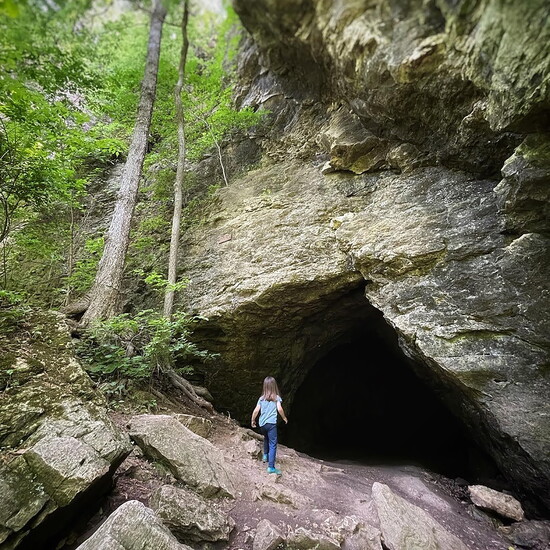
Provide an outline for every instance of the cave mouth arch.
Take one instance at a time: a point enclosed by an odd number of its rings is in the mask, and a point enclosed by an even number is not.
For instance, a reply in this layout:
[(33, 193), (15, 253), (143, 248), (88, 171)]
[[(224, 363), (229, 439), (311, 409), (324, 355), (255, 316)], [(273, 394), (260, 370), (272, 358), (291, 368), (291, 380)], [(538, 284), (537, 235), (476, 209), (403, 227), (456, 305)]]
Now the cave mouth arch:
[(282, 426), (280, 438), (281, 443), (314, 457), (329, 460), (349, 460), (374, 465), (415, 465), (449, 477), (466, 479), (469, 483), (496, 482), (500, 484), (504, 481), (493, 460), (471, 438), (462, 423), (452, 415), (434, 389), (417, 376), (412, 362), (398, 346), (397, 336), (380, 314), (350, 331), (346, 340), (338, 343), (312, 366), (292, 397), (288, 426)]

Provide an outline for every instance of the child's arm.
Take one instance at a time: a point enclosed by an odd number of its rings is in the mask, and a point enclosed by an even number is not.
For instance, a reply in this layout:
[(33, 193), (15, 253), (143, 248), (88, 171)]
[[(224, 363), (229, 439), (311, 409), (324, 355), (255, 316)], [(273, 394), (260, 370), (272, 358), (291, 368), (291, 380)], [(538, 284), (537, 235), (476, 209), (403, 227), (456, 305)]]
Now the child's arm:
[(277, 409), (282, 418), (286, 425), (288, 422), (285, 413), (282, 406), (280, 402), (278, 400), (277, 405)]
[(252, 413), (251, 421), (251, 425), (254, 429), (256, 426), (256, 419), (261, 409), (259, 403), (255, 408)]

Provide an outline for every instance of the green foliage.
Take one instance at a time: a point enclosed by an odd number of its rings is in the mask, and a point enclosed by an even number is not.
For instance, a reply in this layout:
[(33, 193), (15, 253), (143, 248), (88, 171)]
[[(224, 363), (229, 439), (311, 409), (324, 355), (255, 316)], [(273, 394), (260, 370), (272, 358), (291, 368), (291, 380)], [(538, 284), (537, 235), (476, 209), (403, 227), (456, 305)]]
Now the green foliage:
[(85, 243), (83, 250), (82, 257), (76, 261), (73, 270), (67, 278), (67, 286), (69, 290), (80, 292), (86, 291), (91, 287), (94, 280), (97, 268), (104, 246), (104, 237), (90, 238)]
[[(97, 169), (124, 156), (133, 130), (144, 67), (149, 18), (144, 10), (133, 10), (113, 22), (97, 24), (89, 10), (90, 0), (56, 0), (55, 4), (41, 0), (0, 0), (0, 242), (4, 245), (0, 268), (0, 287), (26, 291), (28, 300), (50, 307), (60, 306), (68, 293), (87, 291), (93, 280), (102, 245), (98, 239), (75, 238), (87, 191)], [(256, 123), (262, 114), (235, 108), (232, 102), (236, 51), (239, 34), (236, 15), (230, 10), (221, 23), (219, 16), (191, 16), (189, 29), (190, 47), (183, 93), (189, 162), (197, 161), (234, 131)], [(166, 26), (164, 30), (154, 113), (150, 134), (150, 152), (144, 163), (148, 176), (142, 189), (143, 219), (132, 236), (128, 272), (137, 266), (153, 269), (165, 260), (170, 234), (171, 199), (177, 149), (174, 97), (181, 43), (179, 28)], [(204, 184), (192, 179), (188, 173), (186, 177), (186, 201), (190, 201), (182, 227), (201, 221), (203, 208), (211, 195)], [(171, 20), (177, 24), (182, 3), (170, 2)]]
[(193, 325), (202, 319), (179, 312), (170, 319), (152, 310), (143, 310), (134, 315), (122, 314), (105, 321), (95, 323), (81, 344), (78, 353), (87, 369), (98, 377), (115, 376), (120, 378), (143, 379), (150, 378), (156, 370), (164, 366), (172, 366), (177, 363), (183, 368), (188, 367), (190, 362), (207, 361), (214, 356), (208, 352), (200, 349), (190, 340)]
[[(264, 113), (256, 112), (249, 108), (236, 109), (233, 102), (236, 65), (236, 55), (240, 37), (237, 17), (232, 8), (228, 8), (226, 17), (217, 27), (207, 20), (191, 19), (189, 31), (191, 45), (186, 66), (186, 78), (182, 98), (185, 113), (187, 141), (187, 155), (190, 161), (199, 159), (210, 149), (233, 131), (249, 128), (260, 121)], [(213, 33), (216, 39), (211, 39)], [(208, 27), (215, 27), (209, 31)]]
[(109, 155), (113, 148), (112, 143), (103, 143), (97, 148), (94, 134), (84, 130), (91, 117), (85, 103), (85, 92), (95, 86), (95, 75), (90, 69), (87, 59), (94, 56), (94, 44), (86, 30), (74, 31), (76, 14), (87, 2), (70, 2), (54, 11), (22, 5), (16, 18), (0, 20), (0, 148), (1, 209), (0, 225), (6, 225), (19, 208), (35, 209), (57, 201), (69, 203), (83, 190), (86, 181), (78, 174), (78, 168), (84, 159), (102, 155), (106, 149)]
[[(16, 11), (12, 11), (13, 2), (2, 2), (0, 12), (10, 13), (11, 18), (0, 17), (0, 240), (4, 247), (2, 283), (15, 282), (18, 288), (28, 288), (34, 284), (39, 295), (41, 290), (51, 289), (54, 274), (56, 278), (54, 288), (60, 286), (66, 253), (70, 219), (69, 211), (75, 212), (80, 206), (85, 192), (90, 163), (104, 162), (120, 152), (125, 145), (114, 137), (103, 134), (94, 125), (95, 116), (85, 98), (100, 85), (100, 79), (88, 60), (94, 58), (96, 41), (79, 19), (90, 4), (89, 0), (57, 1), (53, 9), (51, 3), (35, 0), (27, 2), (18, 2)], [(46, 280), (39, 281), (39, 274), (45, 271), (49, 274)]]
[(18, 326), (24, 321), (30, 310), (29, 306), (25, 305), (25, 296), (19, 293), (11, 291), (0, 290), (0, 332), (8, 332)]
[(175, 283), (171, 283), (157, 272), (153, 271), (149, 273), (145, 273), (143, 269), (137, 269), (133, 272), (143, 277), (144, 282), (154, 290), (163, 294), (169, 291), (177, 292), (186, 288), (189, 284), (189, 280), (185, 279), (178, 281)]

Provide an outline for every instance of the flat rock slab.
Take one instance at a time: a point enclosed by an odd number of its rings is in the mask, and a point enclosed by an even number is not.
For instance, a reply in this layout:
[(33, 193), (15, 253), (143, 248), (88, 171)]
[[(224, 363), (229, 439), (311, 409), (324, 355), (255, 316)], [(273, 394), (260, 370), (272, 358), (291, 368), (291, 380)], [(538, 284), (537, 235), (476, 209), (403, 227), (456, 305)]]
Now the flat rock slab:
[(231, 532), (235, 525), (233, 519), (217, 509), (213, 503), (207, 501), (188, 490), (166, 485), (156, 490), (152, 495), (150, 504), (152, 508), (176, 537), (182, 542), (191, 541), (211, 541), (228, 540)]
[(276, 484), (263, 484), (258, 487), (256, 494), (256, 500), (268, 500), (297, 509), (303, 508), (311, 505), (311, 499), (283, 486)]
[(475, 505), (483, 509), (495, 512), (501, 516), (516, 521), (522, 521), (524, 518), (524, 511), (519, 501), (512, 496), (495, 490), (482, 485), (471, 485), (469, 489), (470, 498)]
[(462, 541), (449, 532), (425, 511), (394, 493), (387, 485), (375, 482), (372, 487), (372, 494), (379, 516), (383, 542), (391, 550), (470, 550)]
[(232, 474), (225, 465), (225, 457), (221, 451), (207, 440), (197, 435), (187, 428), (170, 415), (140, 415), (132, 418), (129, 425), (131, 438), (136, 442), (149, 459), (160, 462), (169, 469), (176, 478), (186, 483), (189, 487), (206, 497), (234, 497), (236, 491), (232, 478)]
[(77, 550), (136, 550), (143, 549), (166, 550), (192, 550), (191, 548), (179, 542), (153, 511), (140, 502), (136, 501), (127, 501), (114, 511), (93, 535), (77, 548)]

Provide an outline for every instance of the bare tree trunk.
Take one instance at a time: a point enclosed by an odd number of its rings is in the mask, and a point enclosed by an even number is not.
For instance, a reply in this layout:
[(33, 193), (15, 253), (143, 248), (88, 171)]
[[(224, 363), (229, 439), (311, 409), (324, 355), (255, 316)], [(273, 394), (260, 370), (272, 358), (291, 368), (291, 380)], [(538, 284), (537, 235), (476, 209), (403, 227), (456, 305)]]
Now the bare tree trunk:
[(185, 128), (185, 121), (181, 96), (185, 75), (185, 67), (189, 43), (187, 29), (189, 10), (188, 0), (184, 0), (184, 10), (181, 23), (182, 43), (178, 72), (178, 80), (174, 89), (178, 138), (178, 156), (176, 177), (174, 185), (174, 202), (168, 270), (168, 282), (170, 286), (166, 289), (164, 304), (164, 316), (168, 318), (172, 316), (175, 291), (173, 287), (177, 278), (177, 265), (183, 195), (183, 185), (186, 151)]
[(220, 163), (220, 166), (222, 171), (222, 175), (226, 186), (230, 185), (229, 184), (227, 177), (223, 160), (221, 148), (219, 142), (215, 136), (214, 132), (212, 130), (211, 126), (206, 119), (202, 119), (207, 128), (216, 146)]
[(147, 146), (147, 140), (155, 97), (162, 31), (166, 10), (162, 0), (154, 0), (150, 28), (145, 69), (136, 121), (127, 159), (112, 219), (106, 238), (105, 246), (91, 294), (91, 301), (81, 321), (82, 326), (88, 325), (92, 320), (106, 318), (116, 313), (120, 303), (122, 281), (126, 255), (129, 246), (131, 222), (137, 198), (140, 177)]

